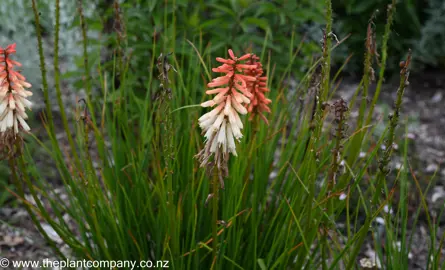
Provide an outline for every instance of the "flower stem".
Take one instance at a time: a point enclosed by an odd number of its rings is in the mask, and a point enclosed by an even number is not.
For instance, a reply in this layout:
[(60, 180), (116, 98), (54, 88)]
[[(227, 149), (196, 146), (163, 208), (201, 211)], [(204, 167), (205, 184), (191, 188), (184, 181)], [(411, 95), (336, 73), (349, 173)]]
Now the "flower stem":
[(35, 25), (38, 44), (38, 48), (40, 61), (40, 66), (42, 78), (43, 91), (46, 108), (46, 114), (48, 118), (48, 122), (50, 130), (54, 133), (54, 125), (52, 112), (49, 97), (49, 91), (46, 73), (46, 68), (44, 55), (43, 51), (42, 38), (40, 26), (40, 16), (37, 7), (36, 0), (32, 0), (32, 6), (34, 14), (35, 20)]
[(55, 27), (54, 50), (54, 77), (57, 100), (60, 110), (61, 117), (62, 119), (63, 127), (67, 136), (68, 141), (77, 167), (80, 168), (80, 163), (74, 142), (71, 134), (66, 115), (61, 93), (60, 82), (59, 57), (59, 43), (60, 21), (60, 0), (55, 0), (55, 10), (56, 14), (55, 19)]
[[(8, 158), (8, 163), (10, 168), (11, 174), (14, 184), (16, 187), (18, 192), (18, 196), (24, 201), (23, 205), (25, 209), (31, 218), (33, 222), (46, 241), (53, 249), (60, 258), (66, 259), (65, 255), (63, 254), (54, 242), (48, 235), (44, 229), (42, 228), (41, 223), (37, 218), (35, 214), (32, 210), (30, 204), (26, 201), (23, 188), (22, 183), (19, 178), (18, 171), (22, 171), (23, 177), (27, 185), (31, 184), (29, 180), (25, 165), (24, 159), (22, 153), (23, 149), (18, 139), (15, 144), (17, 156)], [(37, 198), (34, 193), (32, 198), (37, 199)], [(19, 159), (19, 164), (16, 163), (16, 159)], [(20, 164), (20, 168), (16, 167)]]
[(243, 204), (246, 202), (248, 191), (249, 176), (251, 171), (252, 163), (252, 159), (253, 153), (252, 153), (256, 145), (256, 139), (259, 128), (259, 119), (260, 118), (256, 117), (253, 120), (252, 128), (253, 130), (252, 139), (251, 139), (248, 147), (249, 151), (248, 154), (248, 158), (246, 170), (244, 176), (244, 185), (242, 198)]
[(217, 254), (218, 242), (217, 228), (218, 222), (218, 212), (219, 182), (219, 176), (218, 178), (219, 171), (217, 171), (214, 175), (212, 184), (213, 188), (212, 209), (212, 227), (213, 247), (213, 259), (216, 263), (217, 259), (218, 253)]
[(82, 34), (83, 51), (84, 67), (84, 77), (86, 92), (86, 100), (87, 106), (90, 112), (92, 112), (91, 115), (92, 121), (95, 125), (96, 123), (93, 107), (91, 101), (91, 93), (92, 89), (90, 77), (90, 71), (88, 57), (88, 50), (87, 52), (88, 42), (86, 24), (85, 19), (83, 13), (82, 0), (78, 0), (78, 9)]
[(321, 103), (325, 102), (328, 96), (330, 85), (330, 73), (331, 57), (330, 50), (331, 46), (332, 24), (332, 5), (331, 0), (325, 0), (326, 10), (326, 19), (327, 23), (324, 35), (325, 35), (325, 43), (323, 47), (323, 51), (322, 78), (322, 84)]
[[(382, 189), (389, 171), (388, 164), (389, 164), (393, 149), (393, 145), (395, 138), (395, 130), (398, 124), (399, 117), (404, 91), (409, 82), (408, 83), (409, 72), (408, 68), (411, 60), (411, 50), (410, 50), (406, 61), (400, 73), (400, 84), (397, 93), (397, 98), (394, 104), (394, 114), (390, 116), (389, 131), (387, 139), (385, 143), (386, 147), (383, 156), (379, 162), (379, 171), (376, 177), (376, 186), (371, 203), (371, 207), (377, 204)], [(369, 227), (375, 215), (371, 212), (367, 217), (365, 223), (357, 234), (359, 236), (353, 251), (348, 265), (346, 269), (352, 269), (356, 258), (366, 237)]]
[(385, 72), (387, 57), (388, 56), (387, 51), (387, 46), (388, 42), (391, 32), (391, 27), (395, 11), (396, 4), (396, 0), (392, 0), (392, 4), (389, 5), (387, 10), (388, 12), (388, 16), (382, 43), (382, 49), (381, 53), (382, 57), (380, 65), (379, 79), (377, 83), (376, 90), (373, 98), (371, 104), (365, 124), (365, 125), (369, 125), (370, 121), (371, 121), (373, 112), (382, 87)]

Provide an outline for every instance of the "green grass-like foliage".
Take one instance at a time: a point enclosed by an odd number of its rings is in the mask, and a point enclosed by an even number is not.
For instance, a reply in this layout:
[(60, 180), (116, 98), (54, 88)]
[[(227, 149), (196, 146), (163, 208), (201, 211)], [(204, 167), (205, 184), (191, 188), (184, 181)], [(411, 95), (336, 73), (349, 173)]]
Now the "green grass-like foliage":
[[(382, 145), (392, 146), (398, 121), (392, 119), (381, 137), (373, 137), (375, 123), (365, 117), (372, 114), (377, 97), (368, 106), (360, 105), (360, 123), (347, 131), (347, 105), (343, 102), (327, 105), (338, 81), (330, 78), (330, 55), (338, 45), (329, 30), (325, 34), (319, 57), (312, 63), (306, 63), (308, 72), (294, 89), (286, 81), (296, 58), (292, 43), (278, 45), (284, 48), (281, 54), (290, 61), (284, 67), (276, 68), (275, 54), (265, 49), (256, 53), (261, 56), (268, 78), (272, 113), (268, 115), (270, 126), (260, 122), (253, 124), (244, 119), (243, 139), (237, 145), (238, 157), (232, 157), (224, 190), (219, 190), (218, 195), (207, 199), (212, 190), (212, 180), (199, 165), (194, 157), (203, 146), (203, 139), (196, 121), (206, 110), (197, 106), (204, 98), (205, 85), (210, 81), (215, 56), (213, 46), (172, 36), (180, 26), (160, 16), (156, 24), (160, 28), (169, 26), (152, 39), (144, 41), (151, 50), (149, 58), (137, 59), (125, 49), (133, 41), (121, 32), (117, 32), (112, 63), (91, 68), (87, 48), (84, 54), (84, 81), (88, 96), (84, 103), (79, 103), (79, 113), (74, 117), (62, 114), (62, 120), (69, 144), (63, 145), (57, 141), (51, 117), (44, 118), (49, 141), (40, 141), (36, 136), (30, 135), (52, 157), (68, 196), (65, 200), (55, 193), (33, 161), (33, 153), (25, 147), (21, 156), (9, 160), (18, 195), (24, 200), (24, 188), (28, 188), (37, 205), (25, 204), (36, 225), (61, 258), (65, 257), (40, 226), (38, 216), (50, 224), (72, 251), (72, 259), (101, 260), (168, 260), (172, 269), (336, 269), (346, 266), (350, 269), (358, 268), (358, 255), (365, 240), (377, 239), (375, 244), (379, 261), (390, 269), (406, 269), (411, 236), (407, 231), (408, 211), (406, 204), (410, 175), (407, 169), (391, 174), (386, 170), (392, 151), (378, 153)], [(161, 85), (158, 79), (157, 56), (161, 53), (158, 44), (175, 52), (167, 58), (177, 72), (168, 72), (170, 83)], [(60, 79), (57, 66), (58, 62), (59, 1), (56, 0), (55, 46), (56, 86), (60, 110), (65, 111), (60, 96)], [(387, 246), (384, 251), (372, 222), (379, 215), (386, 220)], [(434, 245), (436, 228), (428, 216), (428, 225), (431, 232), (431, 267), (439, 268), (440, 256)], [(85, 49), (90, 42), (86, 33), (87, 22), (82, 15), (82, 1), (78, 2)], [(136, 72), (130, 68), (132, 61), (144, 61), (147, 68)], [(327, 0), (327, 30), (332, 28), (332, 11)], [(406, 143), (401, 153), (405, 168), (409, 168)], [(246, 27), (254, 25), (267, 29), (263, 21), (245, 21)], [(382, 212), (385, 205), (393, 205), (395, 209), (393, 216)], [(426, 205), (421, 187), (417, 185), (422, 203), (415, 218)], [(173, 17), (181, 15), (176, 8), (166, 9), (165, 13), (173, 12)], [(392, 243), (403, 238), (402, 248), (396, 249)], [(387, 20), (386, 39), (390, 34), (391, 18)], [(367, 154), (365, 158), (358, 158), (359, 149)], [(394, 191), (400, 192), (399, 200), (393, 200)], [(400, 101), (394, 109), (399, 117)], [(52, 91), (46, 83), (43, 91)], [(384, 63), (379, 78), (384, 77)], [(360, 86), (356, 94), (363, 95)], [(221, 12), (231, 13), (219, 6)], [(401, 87), (407, 82), (403, 76)], [(267, 45), (267, 35), (262, 39)], [(45, 63), (42, 59), (43, 77)]]

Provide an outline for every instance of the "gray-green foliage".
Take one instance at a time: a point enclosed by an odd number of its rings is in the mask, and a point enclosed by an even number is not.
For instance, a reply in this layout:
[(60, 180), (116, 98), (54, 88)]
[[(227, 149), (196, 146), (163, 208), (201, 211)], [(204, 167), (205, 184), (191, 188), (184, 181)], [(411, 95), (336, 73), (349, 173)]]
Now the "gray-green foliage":
[(430, 6), (426, 11), (430, 18), (425, 23), (421, 31), (421, 37), (415, 44), (416, 51), (415, 58), (418, 61), (425, 64), (436, 66), (444, 66), (445, 64), (445, 2), (441, 0), (430, 0)]

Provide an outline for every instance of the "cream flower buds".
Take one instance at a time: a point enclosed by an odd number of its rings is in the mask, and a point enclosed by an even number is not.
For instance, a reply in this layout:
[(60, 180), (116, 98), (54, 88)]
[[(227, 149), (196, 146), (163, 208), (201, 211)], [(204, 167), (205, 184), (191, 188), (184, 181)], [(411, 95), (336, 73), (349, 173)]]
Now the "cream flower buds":
[[(207, 101), (201, 104), (202, 107), (214, 107), (213, 110), (205, 114), (199, 118), (199, 124), (203, 131), (205, 138), (205, 147), (201, 150), (197, 156), (201, 163), (201, 167), (209, 166), (211, 169), (214, 165), (218, 168), (220, 180), (223, 188), (223, 178), (228, 175), (227, 164), (230, 152), (236, 156), (236, 149), (235, 140), (240, 140), (243, 136), (241, 132), (243, 128), (243, 124), (240, 118), (239, 114), (247, 114), (247, 110), (244, 105), (250, 103), (250, 100), (253, 96), (247, 88), (249, 82), (255, 81), (256, 77), (245, 75), (246, 70), (256, 69), (256, 65), (251, 65), (240, 62), (250, 58), (251, 54), (247, 54), (238, 58), (234, 55), (232, 50), (228, 50), (230, 59), (218, 58), (215, 59), (223, 65), (212, 69), (214, 72), (218, 72), (226, 74), (212, 80), (207, 86), (214, 88), (205, 92), (209, 95), (215, 95), (212, 100)], [(214, 156), (213, 161), (209, 160)]]
[(25, 120), (27, 119), (26, 108), (30, 108), (31, 102), (27, 100), (27, 97), (31, 96), (32, 92), (26, 90), (26, 88), (30, 88), (31, 86), (20, 72), (15, 70), (15, 67), (21, 67), (20, 63), (11, 59), (11, 55), (16, 53), (16, 43), (8, 46), (4, 49), (0, 46), (0, 135), (3, 139), (4, 136), (10, 136), (11, 131), (14, 137), (18, 134), (20, 130), (28, 131), (31, 130)]

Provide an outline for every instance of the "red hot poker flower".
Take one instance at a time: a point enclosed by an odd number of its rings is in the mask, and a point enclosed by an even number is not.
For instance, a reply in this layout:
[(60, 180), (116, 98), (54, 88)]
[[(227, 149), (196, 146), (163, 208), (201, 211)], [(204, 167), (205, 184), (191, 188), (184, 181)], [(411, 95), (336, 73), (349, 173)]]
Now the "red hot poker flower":
[(16, 44), (12, 44), (4, 48), (0, 47), (0, 136), (3, 137), (10, 133), (12, 129), (15, 137), (20, 130), (29, 131), (30, 129), (25, 120), (27, 119), (26, 108), (30, 108), (32, 104), (26, 98), (32, 95), (32, 92), (26, 90), (25, 88), (30, 88), (31, 84), (27, 82), (24, 76), (18, 71), (14, 70), (15, 66), (21, 66), (20, 63), (11, 59), (11, 55), (16, 53)]
[[(252, 76), (244, 75), (245, 70), (254, 69), (257, 65), (244, 64), (240, 62), (250, 58), (250, 53), (237, 58), (230, 48), (228, 51), (230, 58), (228, 59), (218, 57), (215, 59), (223, 65), (212, 69), (212, 71), (226, 74), (212, 80), (207, 86), (216, 88), (205, 91), (208, 95), (217, 94), (214, 98), (201, 104), (202, 107), (215, 107), (213, 110), (200, 117), (198, 121), (206, 139), (204, 148), (197, 155), (201, 163), (201, 167), (207, 166), (212, 167), (216, 165), (218, 169), (221, 173), (219, 174), (221, 183), (223, 187), (223, 178), (227, 176), (227, 164), (229, 157), (229, 152), (236, 156), (236, 150), (235, 139), (239, 141), (242, 137), (241, 131), (244, 126), (238, 114), (247, 114), (247, 110), (242, 104), (249, 104), (250, 100), (253, 96), (247, 89), (248, 83), (257, 80)], [(214, 160), (212, 163), (210, 159), (214, 154)]]

